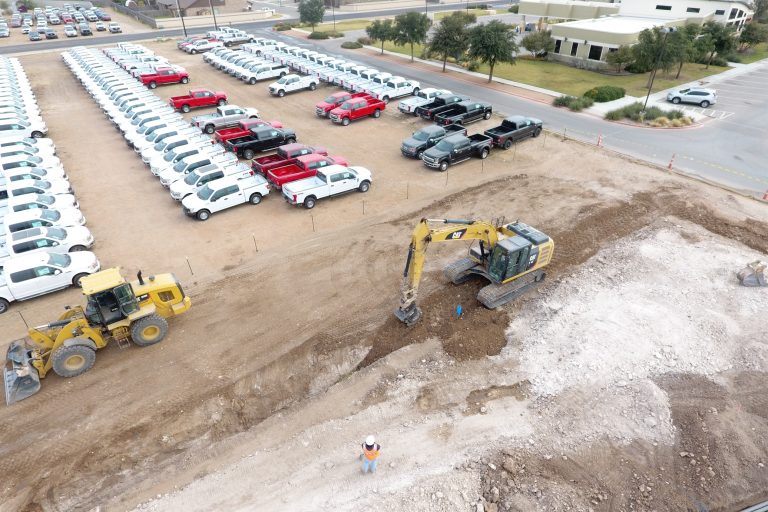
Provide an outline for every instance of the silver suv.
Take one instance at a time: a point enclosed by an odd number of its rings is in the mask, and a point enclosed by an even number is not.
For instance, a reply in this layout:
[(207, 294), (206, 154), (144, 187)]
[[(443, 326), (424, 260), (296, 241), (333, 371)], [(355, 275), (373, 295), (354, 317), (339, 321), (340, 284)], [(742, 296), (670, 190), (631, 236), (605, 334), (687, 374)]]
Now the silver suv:
[(667, 100), (674, 104), (687, 103), (696, 104), (703, 108), (706, 108), (716, 103), (717, 95), (715, 90), (703, 88), (692, 87), (671, 92), (667, 94)]

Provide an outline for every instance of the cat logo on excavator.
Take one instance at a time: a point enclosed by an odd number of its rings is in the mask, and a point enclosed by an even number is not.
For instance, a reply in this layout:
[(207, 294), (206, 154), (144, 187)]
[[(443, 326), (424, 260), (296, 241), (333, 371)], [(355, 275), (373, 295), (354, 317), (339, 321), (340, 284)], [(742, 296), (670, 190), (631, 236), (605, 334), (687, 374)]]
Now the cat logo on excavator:
[(119, 268), (111, 268), (82, 278), (81, 285), (87, 300), (86, 306), (67, 307), (57, 321), (28, 329), (29, 339), (15, 340), (9, 347), (3, 372), (7, 405), (36, 394), (41, 387), (40, 380), (51, 370), (63, 377), (74, 377), (87, 371), (95, 364), (96, 352), (113, 340), (121, 346), (127, 345), (129, 339), (138, 346), (150, 346), (163, 340), (168, 331), (167, 318), (187, 312), (192, 302), (184, 293), (174, 274), (161, 274), (143, 279), (140, 271), (136, 281), (128, 282), (121, 276)]

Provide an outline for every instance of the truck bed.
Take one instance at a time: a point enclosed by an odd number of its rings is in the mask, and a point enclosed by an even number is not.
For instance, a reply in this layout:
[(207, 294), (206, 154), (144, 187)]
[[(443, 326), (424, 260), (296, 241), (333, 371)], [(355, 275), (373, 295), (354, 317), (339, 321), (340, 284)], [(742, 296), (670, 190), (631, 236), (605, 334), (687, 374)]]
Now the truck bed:
[(306, 178), (316, 176), (318, 170), (314, 169), (306, 170), (294, 164), (288, 164), (288, 165), (277, 167), (270, 170), (266, 173), (267, 179), (273, 187), (280, 189), (284, 184)]

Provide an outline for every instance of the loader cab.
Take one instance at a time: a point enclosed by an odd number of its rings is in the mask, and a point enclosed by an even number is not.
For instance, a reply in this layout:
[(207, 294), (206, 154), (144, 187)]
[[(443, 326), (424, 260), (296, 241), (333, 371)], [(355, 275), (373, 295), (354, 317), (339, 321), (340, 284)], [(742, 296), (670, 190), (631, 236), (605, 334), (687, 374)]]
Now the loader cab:
[(117, 269), (110, 269), (82, 278), (82, 284), (83, 292), (87, 298), (85, 314), (89, 322), (93, 325), (107, 326), (126, 318), (140, 310), (139, 303), (130, 284), (126, 282)]

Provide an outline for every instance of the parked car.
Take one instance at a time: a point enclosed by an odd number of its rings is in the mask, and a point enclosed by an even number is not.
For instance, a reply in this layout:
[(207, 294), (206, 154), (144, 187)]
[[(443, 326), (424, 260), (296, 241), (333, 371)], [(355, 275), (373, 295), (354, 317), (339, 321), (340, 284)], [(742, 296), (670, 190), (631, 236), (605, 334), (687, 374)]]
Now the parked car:
[(460, 102), (469, 100), (468, 96), (456, 94), (448, 94), (439, 96), (429, 103), (416, 108), (415, 112), (423, 119), (430, 121), (434, 118), (435, 115), (451, 107), (452, 105)]
[(509, 149), (513, 143), (528, 137), (538, 137), (542, 130), (543, 121), (533, 118), (529, 118), (521, 116), (509, 116), (498, 126), (484, 131), (484, 134), (491, 137), (494, 146), (501, 147), (505, 149)]
[(64, 33), (66, 37), (77, 37), (78, 33), (74, 26), (70, 25), (65, 25), (64, 29)]
[(202, 186), (211, 181), (230, 176), (241, 177), (252, 176), (255, 172), (245, 163), (235, 161), (224, 163), (213, 163), (196, 169), (188, 174), (183, 178), (172, 183), (170, 187), (170, 194), (173, 199), (180, 201), (189, 195), (196, 193)]
[(425, 151), (422, 155), (422, 160), (427, 167), (439, 169), (441, 171), (446, 171), (450, 165), (462, 162), (474, 156), (484, 159), (491, 153), (492, 141), (489, 136), (482, 134), (474, 134), (470, 136), (460, 135), (455, 135), (445, 138), (433, 147)]
[(286, 93), (307, 89), (313, 91), (317, 88), (319, 81), (315, 76), (302, 76), (291, 74), (284, 76), (277, 81), (269, 85), (269, 93), (274, 96), (284, 97)]
[(363, 97), (352, 98), (330, 111), (329, 116), (332, 122), (346, 126), (353, 120), (371, 116), (375, 118), (379, 118), (382, 111), (386, 109), (386, 104), (382, 101), (369, 96)]
[(87, 275), (97, 272), (100, 268), (100, 263), (92, 252), (83, 251), (69, 254), (36, 253), (10, 258), (6, 260), (0, 273), (0, 314), (7, 311), (11, 302), (23, 300), (35, 297), (74, 285), (80, 287), (80, 280)]
[(188, 53), (195, 54), (205, 52), (215, 48), (224, 46), (221, 41), (211, 41), (207, 39), (202, 39), (191, 42), (182, 48), (182, 49)]
[(93, 246), (94, 239), (90, 231), (84, 226), (63, 228), (56, 227), (38, 228), (31, 228), (14, 233), (9, 237), (4, 237), (5, 245), (0, 245), (0, 264), (5, 259), (34, 252), (63, 253), (83, 251)]
[(30, 31), (29, 34), (29, 40), (32, 41), (39, 41), (43, 40), (43, 35), (39, 32), (35, 30), (36, 31)]
[(97, 31), (106, 31), (107, 29), (107, 28), (106, 24), (101, 21), (97, 22), (96, 21), (95, 27)]
[(387, 103), (392, 99), (399, 98), (405, 96), (414, 95), (418, 93), (420, 89), (420, 82), (396, 76), (388, 78), (384, 84), (379, 86), (374, 85), (372, 88), (366, 89), (371, 95)]
[(259, 63), (251, 66), (248, 70), (244, 70), (239, 78), (244, 81), (252, 85), (256, 84), (258, 81), (278, 77), (282, 78), (290, 72), (289, 68), (281, 64), (267, 63)]
[(50, 209), (35, 209), (18, 212), (10, 212), (0, 219), (0, 224), (5, 233), (6, 237), (10, 234), (15, 232), (38, 227), (62, 227), (81, 226), (85, 224), (85, 218), (79, 209), (72, 208), (60, 209), (62, 210)]
[(404, 156), (414, 158), (421, 159), (423, 152), (432, 147), (445, 138), (457, 134), (466, 135), (467, 131), (463, 126), (457, 125), (440, 126), (438, 125), (431, 125), (415, 132), (401, 144), (401, 152)]
[(357, 93), (353, 94), (346, 91), (341, 91), (332, 94), (320, 102), (315, 105), (315, 112), (318, 117), (328, 117), (331, 110), (339, 106), (350, 99), (360, 97), (366, 97), (367, 93)]
[(84, 36), (87, 35), (93, 35), (92, 31), (87, 23), (80, 23), (79, 28), (80, 34)]
[(203, 221), (207, 220), (211, 214), (235, 206), (248, 202), (255, 205), (260, 203), (263, 197), (269, 194), (269, 186), (264, 177), (257, 174), (242, 178), (232, 176), (218, 179), (205, 184), (196, 194), (190, 195), (182, 200), (183, 209), (185, 214)]
[(312, 177), (288, 183), (282, 187), (283, 198), (290, 204), (296, 206), (303, 206), (308, 209), (314, 208), (318, 200), (350, 192), (357, 191), (364, 193), (369, 190), (372, 182), (371, 172), (366, 168), (357, 166), (349, 167), (338, 165), (333, 165), (325, 168)]
[(449, 108), (434, 115), (434, 122), (441, 125), (462, 124), (462, 125), (481, 120), (488, 120), (492, 115), (492, 107), (489, 103), (470, 101), (465, 101), (454, 105)]
[(224, 145), (227, 150), (231, 151), (237, 155), (249, 160), (253, 158), (257, 152), (261, 152), (270, 150), (286, 144), (295, 143), (297, 139), (294, 131), (286, 128), (279, 129), (271, 127), (260, 127), (250, 131), (251, 135), (226, 141)]
[(696, 104), (703, 108), (716, 104), (717, 100), (716, 90), (704, 88), (691, 87), (674, 91), (667, 94), (667, 101), (671, 102), (674, 104), (685, 103)]
[[(119, 24), (115, 22), (110, 22), (112, 23), (109, 23), (107, 28), (110, 33), (120, 33), (123, 31), (122, 30)], [(91, 21), (98, 21), (96, 20), (88, 20)]]
[(153, 73), (146, 73), (139, 76), (140, 81), (151, 89), (155, 89), (160, 84), (173, 84), (178, 83), (187, 84), (189, 81), (189, 75), (183, 68), (167, 67), (157, 67)]
[(169, 104), (175, 109), (184, 112), (188, 112), (193, 108), (198, 108), (212, 106), (224, 106), (227, 102), (227, 95), (223, 92), (214, 92), (209, 89), (191, 89), (188, 95), (170, 97)]

